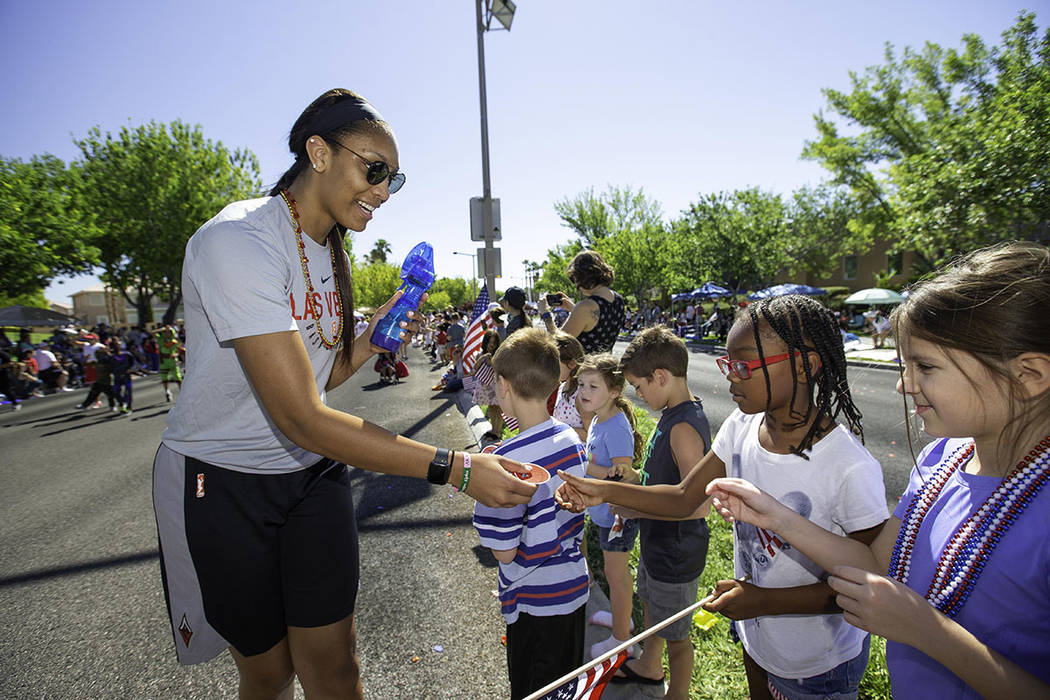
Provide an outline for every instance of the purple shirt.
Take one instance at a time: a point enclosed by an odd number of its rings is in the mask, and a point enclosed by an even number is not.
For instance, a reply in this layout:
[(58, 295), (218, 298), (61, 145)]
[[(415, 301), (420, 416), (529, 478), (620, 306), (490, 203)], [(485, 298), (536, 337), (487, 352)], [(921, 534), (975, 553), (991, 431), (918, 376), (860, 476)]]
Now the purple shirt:
[[(1044, 681), (1050, 682), (1050, 575), (1050, 546), (1046, 537), (1050, 530), (1050, 488), (1043, 488), (1007, 532), (989, 558), (968, 599), (955, 619), (980, 641)], [(956, 471), (947, 483), (920, 526), (912, 556), (908, 586), (923, 596), (927, 591), (944, 546), (961, 524), (991, 495), (1001, 482), (998, 477), (978, 476)], [(894, 698), (981, 698), (976, 692), (942, 665), (910, 646), (888, 641), (886, 654)], [(903, 521), (906, 510), (923, 483), (935, 474), (940, 464), (969, 439), (937, 440), (924, 449), (894, 515)]]

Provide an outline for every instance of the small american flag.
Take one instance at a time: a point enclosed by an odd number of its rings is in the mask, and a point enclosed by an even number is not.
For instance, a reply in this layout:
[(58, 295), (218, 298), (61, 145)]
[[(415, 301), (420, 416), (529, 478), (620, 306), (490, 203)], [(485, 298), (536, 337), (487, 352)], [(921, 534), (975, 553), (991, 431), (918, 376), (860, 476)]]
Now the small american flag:
[(469, 325), (466, 331), (462, 362), (462, 368), (464, 376), (470, 372), (480, 352), (482, 340), (485, 330), (495, 325), (488, 310), (489, 298), (487, 287), (483, 287), (474, 304)]
[(527, 700), (534, 698), (538, 700), (599, 700), (607, 684), (621, 664), (628, 658), (627, 649), (620, 651), (617, 655), (605, 658), (599, 663), (593, 664), (574, 678), (540, 696), (532, 695)]

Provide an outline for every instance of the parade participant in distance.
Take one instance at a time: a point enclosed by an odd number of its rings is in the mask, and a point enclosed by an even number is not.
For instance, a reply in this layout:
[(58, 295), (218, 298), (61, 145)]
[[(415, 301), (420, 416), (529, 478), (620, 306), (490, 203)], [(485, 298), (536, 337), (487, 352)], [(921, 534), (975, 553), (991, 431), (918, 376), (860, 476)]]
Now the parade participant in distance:
[[(358, 581), (357, 533), (347, 463), (379, 472), (429, 479), (434, 484), (469, 482), (469, 494), (488, 505), (507, 506), (528, 501), (535, 489), (503, 468), (529, 471), (516, 462), (491, 455), (475, 455), (471, 477), (461, 454), (409, 440), (325, 405), (326, 395), (380, 352), (367, 338), (399, 297), (398, 293), (376, 312), (362, 338), (352, 338), (353, 305), (349, 261), (342, 244), (345, 230), (361, 231), (406, 179), (398, 170), (398, 148), (390, 127), (367, 101), (349, 90), (333, 89), (311, 103), (292, 127), (288, 145), (296, 159), (267, 197), (230, 204), (195, 233), (187, 244), (182, 282), (185, 298), (188, 366), (186, 380), (171, 412), (154, 465), (154, 501), (162, 553), (162, 576), (179, 659), (183, 664), (207, 661), (228, 647), (240, 673), (240, 698), (291, 698), (296, 675), (308, 697), (362, 698), (353, 617)], [(406, 339), (418, 326), (414, 318), (400, 323)]]

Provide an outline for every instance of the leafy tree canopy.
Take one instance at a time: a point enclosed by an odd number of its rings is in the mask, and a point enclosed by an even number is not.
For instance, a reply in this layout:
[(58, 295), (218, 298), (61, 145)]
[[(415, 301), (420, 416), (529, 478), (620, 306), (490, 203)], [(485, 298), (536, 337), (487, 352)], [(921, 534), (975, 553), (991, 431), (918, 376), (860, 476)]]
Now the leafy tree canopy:
[(85, 210), (99, 232), (97, 240), (105, 283), (124, 292), (126, 299), (138, 307), (140, 319), (151, 320), (151, 297), (159, 296), (170, 303), (164, 319), (170, 321), (181, 299), (181, 272), (186, 242), (196, 229), (230, 202), (254, 196), (261, 190), (257, 158), (247, 150), (230, 151), (221, 143), (206, 139), (199, 127), (177, 121), (167, 124), (154, 122), (134, 128), (125, 126), (115, 136), (95, 128), (75, 144), (81, 149), (82, 195)]
[(60, 159), (47, 154), (33, 157), (28, 163), (15, 159), (0, 158), (0, 296), (25, 300), (43, 299), (41, 292), (55, 277), (88, 272), (98, 260), (99, 250), (93, 245), (94, 231), (84, 220), (77, 194), (79, 174), (77, 168), (67, 168)]
[(816, 160), (832, 173), (834, 183), (847, 187), (856, 207), (855, 231), (889, 237), (899, 250), (914, 249), (924, 270), (938, 267), (955, 254), (1003, 240), (1050, 237), (1050, 67), (1050, 29), (1038, 35), (1034, 13), (1022, 12), (1014, 26), (1004, 32), (1001, 46), (988, 47), (977, 35), (964, 35), (960, 49), (946, 49), (929, 42), (921, 50), (905, 49), (899, 57), (887, 45), (884, 64), (850, 76), (852, 91), (824, 90), (829, 116), (815, 115), (818, 138), (805, 145), (803, 156)]

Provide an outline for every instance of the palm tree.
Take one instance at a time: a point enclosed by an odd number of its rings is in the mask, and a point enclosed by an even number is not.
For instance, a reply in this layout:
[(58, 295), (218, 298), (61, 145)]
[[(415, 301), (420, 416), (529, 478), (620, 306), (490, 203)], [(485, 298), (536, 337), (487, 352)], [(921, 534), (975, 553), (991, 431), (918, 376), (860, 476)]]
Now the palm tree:
[(391, 245), (384, 239), (380, 238), (375, 243), (373, 248), (366, 257), (366, 259), (369, 264), (380, 263), (386, 263), (388, 254), (391, 252)]

